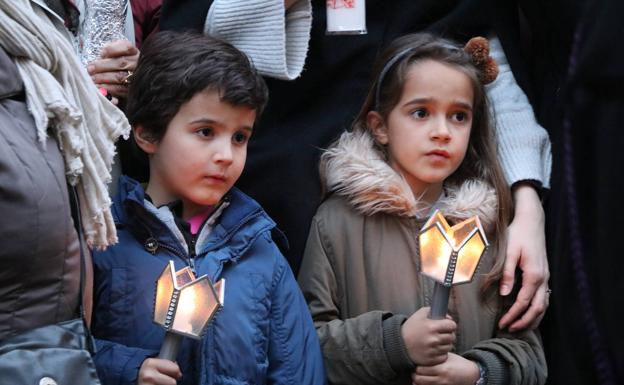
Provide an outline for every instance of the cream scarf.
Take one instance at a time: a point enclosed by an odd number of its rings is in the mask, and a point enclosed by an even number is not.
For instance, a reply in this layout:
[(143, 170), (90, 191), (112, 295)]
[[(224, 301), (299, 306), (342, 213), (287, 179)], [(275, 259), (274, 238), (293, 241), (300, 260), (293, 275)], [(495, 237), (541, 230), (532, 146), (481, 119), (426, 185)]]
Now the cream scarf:
[(14, 59), (24, 83), (28, 108), (34, 119), (40, 142), (44, 145), (48, 132), (56, 136), (65, 161), (66, 176), (70, 184), (76, 187), (80, 202), (82, 225), (87, 243), (92, 247), (103, 248), (117, 241), (116, 231), (110, 210), (111, 201), (108, 195), (107, 186), (111, 179), (110, 171), (115, 150), (114, 141), (121, 135), (128, 137), (130, 128), (126, 118), (120, 110), (101, 96), (85, 69), (81, 64), (69, 40), (53, 24), (40, 8), (35, 11), (29, 0), (0, 0), (0, 44)]

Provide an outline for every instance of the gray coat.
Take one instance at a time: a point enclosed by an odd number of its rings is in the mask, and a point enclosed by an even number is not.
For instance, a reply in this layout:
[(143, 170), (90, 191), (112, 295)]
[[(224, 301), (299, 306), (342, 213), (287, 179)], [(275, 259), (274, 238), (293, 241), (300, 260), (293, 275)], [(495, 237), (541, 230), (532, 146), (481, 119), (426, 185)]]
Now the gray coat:
[(21, 77), (12, 59), (0, 47), (0, 341), (23, 331), (76, 317), (79, 294), (80, 272), (80, 258), (78, 237), (72, 221), (62, 155), (55, 140), (50, 136), (44, 144), (38, 141), (34, 122), (25, 103)]

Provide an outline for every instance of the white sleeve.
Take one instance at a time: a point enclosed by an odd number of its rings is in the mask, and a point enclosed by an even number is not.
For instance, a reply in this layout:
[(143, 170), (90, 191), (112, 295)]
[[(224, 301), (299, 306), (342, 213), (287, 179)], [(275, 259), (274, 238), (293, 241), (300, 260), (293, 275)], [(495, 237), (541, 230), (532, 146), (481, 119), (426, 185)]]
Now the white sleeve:
[(490, 48), (491, 56), (498, 62), (499, 74), (494, 82), (486, 86), (486, 91), (493, 113), (497, 135), (499, 151), (499, 156), (507, 181), (510, 185), (523, 180), (533, 180), (541, 183), (544, 188), (549, 188), (552, 159), (550, 139), (545, 129), (537, 123), (533, 110), (525, 94), (517, 84), (498, 37), (491, 37), (490, 42)]
[(204, 33), (226, 40), (249, 56), (254, 65), (262, 75), (289, 80), (297, 78), (302, 72), (309, 44), (312, 17), (310, 0), (298, 0), (286, 13), (283, 0), (215, 0), (208, 13), (204, 28)]

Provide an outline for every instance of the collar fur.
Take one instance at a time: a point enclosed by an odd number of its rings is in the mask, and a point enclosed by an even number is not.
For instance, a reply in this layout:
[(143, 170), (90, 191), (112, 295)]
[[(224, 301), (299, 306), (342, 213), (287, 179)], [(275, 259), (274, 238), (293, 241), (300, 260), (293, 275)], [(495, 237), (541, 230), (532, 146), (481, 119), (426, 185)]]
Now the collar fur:
[[(378, 213), (384, 213), (393, 215), (423, 217), (429, 214), (431, 207), (414, 196), (408, 184), (403, 177), (388, 165), (374, 145), (373, 138), (367, 133), (359, 130), (352, 132), (344, 132), (335, 144), (322, 155), (321, 174), (327, 191), (343, 196), (361, 213), (368, 216)], [(482, 180), (469, 180), (458, 186), (445, 186), (445, 194), (436, 204), (448, 220), (454, 222), (478, 215), (486, 231), (491, 229), (496, 220), (497, 208), (497, 199), (494, 189)]]

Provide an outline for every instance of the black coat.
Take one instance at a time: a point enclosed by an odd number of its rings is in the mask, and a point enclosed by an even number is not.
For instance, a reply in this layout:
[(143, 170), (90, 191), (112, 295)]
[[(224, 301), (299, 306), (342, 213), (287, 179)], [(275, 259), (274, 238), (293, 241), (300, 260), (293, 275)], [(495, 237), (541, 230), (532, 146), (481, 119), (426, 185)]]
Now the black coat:
[(561, 0), (557, 1), (524, 1), (524, 10), (531, 33), (530, 38), (534, 53), (531, 57), (531, 74), (535, 92), (533, 102), (538, 118), (550, 134), (553, 152), (553, 168), (550, 194), (547, 203), (547, 236), (551, 274), (551, 305), (542, 326), (549, 369), (549, 385), (624, 384), (624, 329), (621, 325), (624, 317), (624, 279), (624, 260), (620, 220), (624, 217), (624, 150), (624, 121), (621, 117), (624, 107), (624, 45), (624, 31), (621, 20), (624, 10), (624, 3), (620, 0), (604, 0), (588, 2)]

